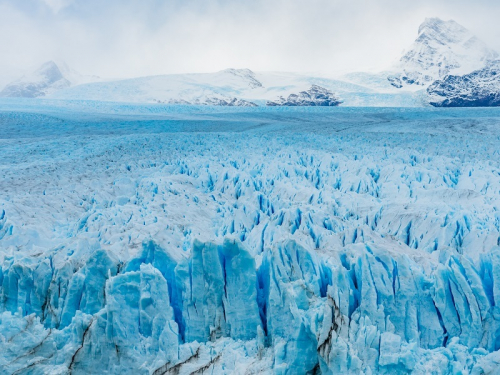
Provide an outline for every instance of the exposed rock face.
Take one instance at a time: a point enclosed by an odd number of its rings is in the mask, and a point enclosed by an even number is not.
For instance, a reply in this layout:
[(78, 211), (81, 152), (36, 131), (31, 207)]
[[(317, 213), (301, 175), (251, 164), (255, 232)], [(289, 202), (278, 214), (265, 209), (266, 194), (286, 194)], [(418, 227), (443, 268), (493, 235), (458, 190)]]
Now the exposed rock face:
[[(232, 106), (251, 107), (255, 107), (258, 105), (252, 102), (237, 98), (227, 98), (209, 97), (204, 99), (197, 99), (191, 102), (183, 99), (172, 99), (168, 101), (168, 104), (179, 105), (201, 105), (222, 106)], [(157, 101), (160, 103), (162, 101)]]
[(500, 61), (495, 61), (484, 68), (462, 76), (451, 75), (447, 76), (442, 80), (438, 80), (428, 87), (427, 92), (430, 97), (430, 104), (437, 107), (471, 107), (500, 106)]
[(483, 67), (489, 62), (497, 58), (498, 54), (489, 48), (468, 30), (454, 21), (444, 21), (438, 18), (427, 18), (419, 28), (419, 35), (408, 51), (402, 56), (396, 69), (398, 73), (387, 78), (394, 87), (400, 88), (406, 85), (416, 85), (425, 86), (438, 79), (442, 79), (449, 74), (464, 74)]
[(341, 103), (340, 99), (335, 96), (333, 92), (322, 87), (316, 85), (312, 85), (310, 89), (306, 91), (299, 92), (298, 94), (291, 94), (286, 98), (281, 96), (276, 100), (267, 102), (267, 106), (337, 106)]
[(241, 99), (235, 98), (225, 98), (209, 97), (202, 103), (195, 103), (198, 104), (206, 105), (227, 106), (234, 106), (253, 107), (257, 106), (255, 103)]

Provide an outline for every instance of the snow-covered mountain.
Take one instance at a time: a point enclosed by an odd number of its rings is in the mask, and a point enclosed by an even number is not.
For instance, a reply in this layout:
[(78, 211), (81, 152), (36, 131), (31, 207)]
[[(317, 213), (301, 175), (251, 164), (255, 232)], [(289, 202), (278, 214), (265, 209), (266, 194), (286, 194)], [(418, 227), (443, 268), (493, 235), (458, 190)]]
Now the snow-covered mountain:
[(411, 85), (422, 86), (427, 86), (436, 80), (444, 78), (447, 74), (462, 75), (482, 68), (489, 62), (498, 58), (498, 54), (489, 48), (468, 30), (453, 20), (445, 21), (438, 18), (428, 18), (419, 26), (418, 37), (409, 49), (401, 58), (394, 68), (395, 73), (387, 77), (392, 85), (399, 88)]
[(73, 86), (99, 80), (99, 77), (93, 76), (85, 76), (78, 73), (71, 69), (65, 63), (57, 63), (53, 61), (48, 61), (40, 66), (37, 70), (9, 84), (0, 92), (0, 96), (5, 97), (24, 97), (31, 98), (47, 96), (59, 90), (65, 89)]
[(427, 92), (430, 97), (430, 103), (434, 106), (445, 107), (500, 106), (500, 61), (496, 60), (484, 68), (462, 76), (448, 75), (444, 79), (436, 81), (428, 87)]
[[(21, 97), (42, 97), (69, 100), (87, 100), (138, 103), (159, 103), (183, 105), (247, 106), (269, 105), (319, 105), (317, 99), (309, 100), (311, 87), (318, 87), (326, 91), (320, 94), (329, 97), (328, 105), (361, 106), (378, 106), (409, 107), (429, 105), (430, 100), (426, 88), (437, 80), (442, 80), (450, 74), (457, 76), (480, 70), (498, 58), (498, 54), (489, 48), (469, 31), (454, 21), (444, 21), (437, 18), (428, 18), (420, 25), (417, 39), (393, 68), (376, 74), (361, 72), (348, 73), (335, 79), (312, 75), (278, 72), (254, 72), (249, 69), (228, 69), (213, 73), (159, 75), (112, 81), (99, 81), (97, 77), (84, 77), (68, 69), (65, 65), (52, 62), (45, 63), (34, 73), (10, 84), (1, 92), (0, 96)], [(455, 90), (464, 90), (466, 77), (461, 84)], [(485, 92), (494, 86), (489, 84), (481, 89)], [(440, 90), (440, 94), (447, 95), (450, 90)], [(448, 79), (448, 85), (457, 83), (452, 79)], [(444, 100), (433, 100), (433, 105)]]
[(262, 84), (256, 77), (255, 73), (248, 69), (228, 69), (214, 73), (175, 74), (143, 77), (116, 81), (99, 82), (78, 86), (57, 92), (50, 97), (64, 99), (81, 99), (121, 102), (157, 103), (181, 104), (186, 105), (194, 104), (221, 105), (241, 105), (251, 105), (250, 101), (241, 99), (247, 92), (261, 88)]
[(412, 92), (404, 92), (393, 87), (385, 80), (388, 90), (382, 93), (376, 89), (341, 77), (336, 79), (317, 76), (283, 72), (253, 72), (248, 69), (227, 69), (213, 73), (183, 74), (174, 74), (144, 77), (117, 81), (99, 82), (72, 87), (52, 93), (49, 97), (54, 99), (75, 100), (88, 100), (139, 103), (160, 103), (188, 105), (192, 104), (225, 105), (261, 105), (266, 106), (267, 102), (274, 101), (281, 96), (283, 97), (309, 90), (314, 84), (330, 91), (336, 98), (340, 98), (345, 106), (422, 106), (421, 98)]

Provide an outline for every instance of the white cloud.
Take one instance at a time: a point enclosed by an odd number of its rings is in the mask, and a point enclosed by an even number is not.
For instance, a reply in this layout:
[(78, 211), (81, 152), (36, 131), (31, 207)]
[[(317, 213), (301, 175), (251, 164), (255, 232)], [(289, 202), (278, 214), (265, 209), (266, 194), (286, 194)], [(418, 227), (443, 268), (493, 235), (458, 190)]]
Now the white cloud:
[(47, 6), (56, 14), (63, 9), (69, 6), (74, 1), (72, 0), (42, 0), (43, 3)]
[(17, 78), (17, 72), (52, 59), (64, 60), (73, 68), (86, 74), (94, 74), (104, 77), (127, 77), (171, 73), (215, 71), (229, 67), (247, 67), (255, 71), (272, 70), (314, 72), (329, 75), (337, 71), (382, 69), (392, 64), (416, 37), (419, 24), (427, 17), (432, 16), (455, 20), (470, 29), (494, 48), (500, 51), (500, 25), (496, 19), (500, 11), (500, 3), (496, 0), (422, 0), (417, 2), (405, 0), (164, 0), (0, 0), (0, 83)]

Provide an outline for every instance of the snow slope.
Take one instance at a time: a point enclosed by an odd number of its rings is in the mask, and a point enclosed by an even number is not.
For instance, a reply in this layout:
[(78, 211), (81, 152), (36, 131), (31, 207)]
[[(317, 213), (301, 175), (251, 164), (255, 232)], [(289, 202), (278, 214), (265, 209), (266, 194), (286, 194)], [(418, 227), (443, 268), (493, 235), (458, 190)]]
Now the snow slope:
[(496, 373), (500, 362), (500, 325), (498, 310), (500, 295), (500, 213), (499, 111), (495, 109), (404, 109), (292, 107), (229, 108), (118, 104), (94, 102), (8, 100), (0, 100), (0, 265), (0, 372), (23, 374), (174, 374), (211, 373), (222, 374), (363, 374), (469, 374)]
[[(382, 94), (377, 90), (342, 79), (335, 79), (280, 72), (253, 72), (247, 69), (229, 69), (214, 73), (167, 75), (132, 79), (119, 81), (94, 83), (70, 88), (53, 93), (50, 97), (56, 99), (109, 101), (135, 103), (205, 104), (220, 100), (229, 102), (235, 99), (257, 104), (264, 107), (268, 101), (276, 101), (280, 96), (287, 97), (291, 94), (309, 90), (313, 84), (331, 91), (343, 101), (346, 106), (353, 105), (357, 106), (370, 105), (415, 106), (421, 106), (422, 102), (419, 96), (410, 92), (401, 92), (389, 85), (386, 85), (393, 89)], [(379, 96), (384, 98), (378, 102)]]
[(447, 74), (461, 75), (482, 68), (489, 62), (498, 58), (498, 53), (490, 49), (467, 29), (452, 20), (444, 21), (438, 18), (428, 18), (420, 25), (417, 39), (401, 58), (398, 64), (393, 69), (397, 72), (389, 77), (390, 82), (396, 87), (405, 87), (409, 85), (426, 86), (436, 80), (444, 78)]
[(84, 76), (76, 72), (63, 63), (58, 63), (50, 61), (43, 64), (35, 71), (7, 85), (0, 93), (0, 97), (22, 97), (31, 98), (47, 96), (57, 91), (77, 85), (100, 80), (99, 77), (91, 76)]

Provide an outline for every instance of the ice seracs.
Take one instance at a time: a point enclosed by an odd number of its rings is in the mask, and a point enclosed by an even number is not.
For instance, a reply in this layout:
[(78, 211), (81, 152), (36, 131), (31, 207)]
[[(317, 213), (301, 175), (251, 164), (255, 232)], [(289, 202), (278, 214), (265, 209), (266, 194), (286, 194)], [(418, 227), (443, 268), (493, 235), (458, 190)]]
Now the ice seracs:
[(334, 95), (332, 91), (317, 85), (312, 85), (309, 90), (302, 91), (297, 94), (293, 93), (286, 98), (281, 96), (276, 100), (267, 102), (267, 106), (338, 106), (343, 102)]
[(21, 78), (7, 85), (0, 93), (0, 97), (19, 97), (34, 98), (47, 96), (57, 91), (77, 85), (94, 81), (99, 80), (99, 77), (93, 76), (84, 76), (76, 72), (63, 63), (57, 63), (53, 61), (48, 61), (42, 65), (32, 73)]
[(419, 27), (418, 36), (414, 43), (401, 58), (398, 64), (394, 67), (395, 73), (388, 78), (392, 85), (399, 88), (411, 85), (426, 86), (436, 80), (444, 78), (447, 74), (465, 74), (484, 67), (488, 62), (497, 58), (498, 54), (481, 41), (468, 30), (453, 20), (445, 21), (438, 18), (428, 18)]
[(237, 374), (254, 373), (286, 375), (301, 374), (494, 374), (500, 359), (500, 207), (499, 114), (494, 110), (367, 109), (300, 107), (266, 108), (244, 111), (229, 107), (197, 108), (93, 102), (20, 101), (0, 99), (0, 121), (2, 128), (0, 199), (0, 373), (67, 374)]

